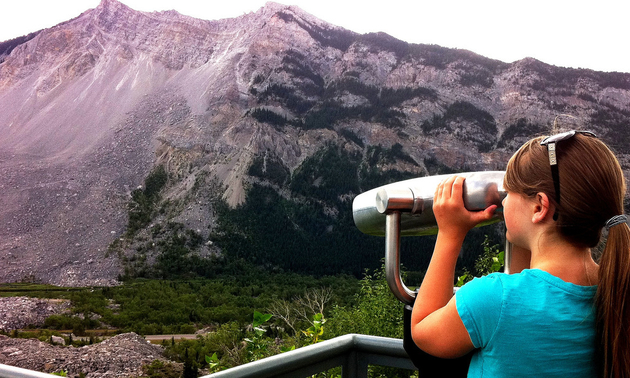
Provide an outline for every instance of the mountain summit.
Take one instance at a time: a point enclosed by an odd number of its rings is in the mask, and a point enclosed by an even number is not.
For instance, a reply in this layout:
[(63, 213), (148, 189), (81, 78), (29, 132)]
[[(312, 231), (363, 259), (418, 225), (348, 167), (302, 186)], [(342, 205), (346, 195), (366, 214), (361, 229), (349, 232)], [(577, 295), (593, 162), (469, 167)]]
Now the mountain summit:
[[(103, 0), (99, 6), (65, 23), (0, 45), (0, 225), (1, 281), (36, 280), (65, 285), (110, 284), (139, 256), (148, 263), (160, 261), (159, 230), (176, 229), (200, 242), (186, 247), (188, 252), (204, 258), (224, 252), (211, 236), (221, 222), (216, 209), (217, 197), (233, 208), (247, 203), (251, 188), (268, 188), (290, 203), (313, 204), (330, 221), (320, 236), (335, 231), (354, 194), (390, 179), (462, 170), (502, 169), (514, 148), (534, 134), (548, 132), (557, 114), (572, 114), (569, 127), (590, 128), (615, 147), (628, 170), (628, 121), (630, 117), (630, 75), (559, 68), (529, 58), (509, 65), (465, 51), (405, 43), (383, 33), (358, 34), (322, 21), (295, 7), (270, 2), (256, 12), (230, 19), (208, 21), (191, 18), (172, 11), (148, 13), (136, 11), (115, 0)], [(147, 177), (160, 177), (161, 168), (166, 176), (152, 210), (135, 224), (140, 198), (150, 198)], [(332, 180), (338, 173), (325, 173), (322, 169), (352, 167), (344, 173), (351, 182)], [(289, 223), (297, 230), (310, 232), (297, 220)], [(256, 257), (276, 267), (279, 262)], [(331, 156), (341, 163), (330, 166)]]

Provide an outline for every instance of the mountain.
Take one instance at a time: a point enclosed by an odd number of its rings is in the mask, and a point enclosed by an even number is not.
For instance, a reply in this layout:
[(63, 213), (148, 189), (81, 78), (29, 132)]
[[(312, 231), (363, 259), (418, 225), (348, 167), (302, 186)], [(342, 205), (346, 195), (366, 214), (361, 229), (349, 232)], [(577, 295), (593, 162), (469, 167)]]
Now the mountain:
[(313, 17), (296, 7), (269, 3), (255, 13), (217, 21), (198, 20), (172, 11), (148, 13), (135, 11), (115, 0), (102, 0), (100, 5), (67, 22), (0, 45), (0, 262), (0, 281), (34, 280), (64, 285), (111, 285), (121, 276), (161, 276), (171, 269), (185, 275), (227, 256), (234, 261), (245, 259), (273, 269), (332, 273), (342, 271), (356, 274), (378, 262), (383, 250), (371, 251), (376, 242), (364, 242), (352, 230), (350, 206), (353, 195), (389, 181), (422, 175), (469, 170), (502, 169), (514, 149), (534, 134), (549, 132), (558, 114), (562, 128), (590, 128), (616, 149), (627, 173), (629, 165), (630, 74), (555, 67), (530, 58), (508, 64), (467, 51), (407, 43), (382, 33), (358, 34)]

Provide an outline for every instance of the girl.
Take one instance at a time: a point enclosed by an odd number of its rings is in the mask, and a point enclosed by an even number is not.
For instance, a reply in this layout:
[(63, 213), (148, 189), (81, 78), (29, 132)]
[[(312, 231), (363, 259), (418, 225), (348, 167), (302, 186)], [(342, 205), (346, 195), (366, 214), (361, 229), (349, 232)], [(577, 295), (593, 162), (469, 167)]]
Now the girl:
[[(475, 225), (492, 217), (497, 206), (491, 206), (482, 212), (468, 212), (463, 205), (463, 177), (451, 177), (436, 188), (433, 207), (439, 230), (432, 259), (416, 299), (412, 315), (412, 335), (415, 342), (424, 351), (439, 357), (454, 358), (475, 350), (468, 372), (468, 377), (510, 377), (525, 376), (548, 377), (630, 377), (630, 232), (624, 213), (625, 180), (619, 164), (613, 153), (593, 133), (572, 131), (546, 138), (534, 138), (521, 147), (509, 161), (504, 181), (507, 196), (503, 201), (506, 238), (514, 245), (511, 275), (497, 273), (469, 282), (453, 296), (454, 269), (465, 235)], [(599, 243), (603, 228), (609, 230), (606, 245), (598, 265), (591, 256), (591, 249)]]

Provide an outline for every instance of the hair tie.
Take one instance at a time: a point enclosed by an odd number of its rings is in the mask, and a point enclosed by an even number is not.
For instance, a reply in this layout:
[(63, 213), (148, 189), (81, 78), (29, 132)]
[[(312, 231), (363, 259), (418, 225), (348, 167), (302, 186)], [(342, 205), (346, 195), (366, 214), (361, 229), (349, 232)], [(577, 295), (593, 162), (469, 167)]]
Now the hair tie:
[(620, 215), (614, 216), (607, 221), (605, 225), (606, 229), (607, 230), (611, 229), (610, 228), (620, 224), (626, 223), (627, 221), (627, 216), (622, 214), (623, 215)]

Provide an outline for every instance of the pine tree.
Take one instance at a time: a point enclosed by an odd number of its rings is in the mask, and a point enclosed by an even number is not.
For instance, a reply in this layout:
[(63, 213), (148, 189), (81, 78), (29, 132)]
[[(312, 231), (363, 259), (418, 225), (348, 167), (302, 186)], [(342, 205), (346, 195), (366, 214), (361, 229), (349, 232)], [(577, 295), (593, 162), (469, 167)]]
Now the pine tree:
[(184, 357), (184, 361), (182, 378), (197, 378), (198, 376), (198, 369), (195, 362), (189, 357), (188, 352), (188, 348), (185, 349)]

